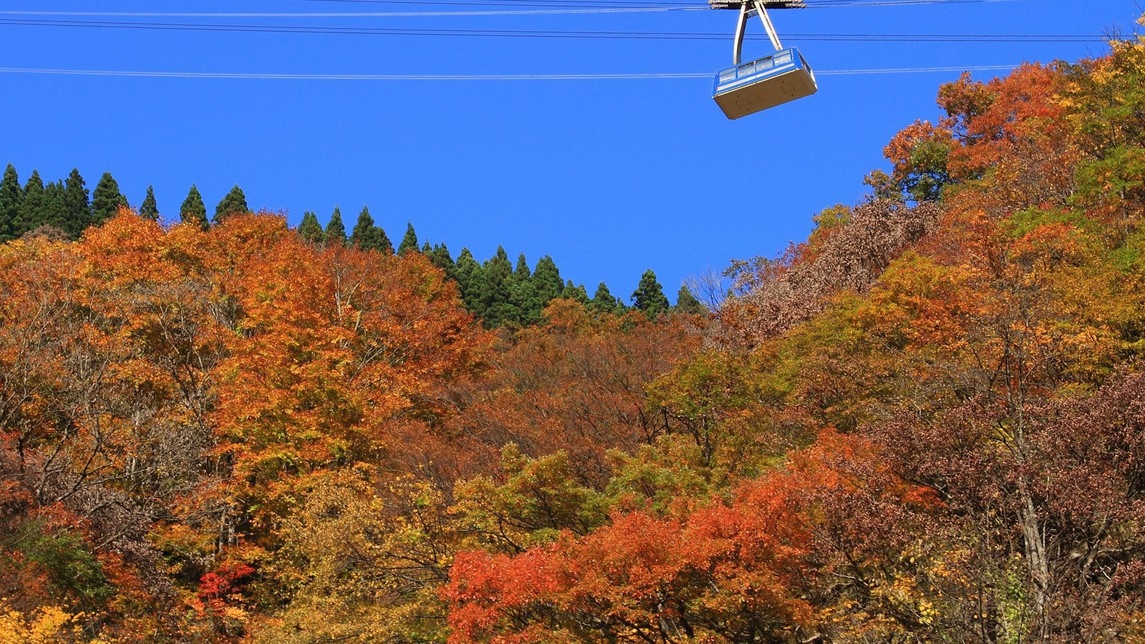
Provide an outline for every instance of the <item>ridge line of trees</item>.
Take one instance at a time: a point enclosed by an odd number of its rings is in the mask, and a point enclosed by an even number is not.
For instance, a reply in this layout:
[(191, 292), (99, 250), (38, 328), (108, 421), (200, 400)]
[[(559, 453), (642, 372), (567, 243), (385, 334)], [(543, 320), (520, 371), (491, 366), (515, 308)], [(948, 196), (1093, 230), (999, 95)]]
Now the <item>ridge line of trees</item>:
[[(349, 234), (339, 207), (335, 207), (324, 229), (313, 211), (305, 211), (296, 232), (308, 243), (346, 245), (366, 250), (403, 255), (420, 252), (458, 284), (467, 309), (481, 319), (487, 327), (521, 327), (540, 323), (542, 309), (555, 298), (574, 299), (601, 313), (621, 314), (632, 308), (654, 318), (673, 310), (695, 315), (707, 311), (685, 284), (680, 287), (675, 307), (669, 301), (653, 270), (646, 270), (630, 297), (631, 307), (601, 282), (590, 297), (584, 285), (563, 279), (553, 259), (547, 254), (530, 267), (523, 252), (513, 264), (503, 246), (490, 258), (481, 263), (464, 247), (455, 261), (445, 244), (420, 243), (411, 221), (396, 248), (382, 227), (377, 225), (367, 206), (363, 206)], [(15, 166), (8, 164), (0, 181), (0, 243), (37, 230), (56, 238), (77, 240), (87, 227), (105, 222), (130, 203), (111, 174), (106, 171), (90, 194), (82, 176), (76, 168), (63, 180), (45, 184), (35, 169), (22, 187)], [(190, 223), (205, 230), (226, 220), (229, 216), (250, 211), (244, 192), (237, 184), (218, 202), (211, 218), (198, 187), (193, 183), (179, 209), (179, 223)], [(160, 218), (153, 188), (150, 184), (137, 213), (155, 222)]]

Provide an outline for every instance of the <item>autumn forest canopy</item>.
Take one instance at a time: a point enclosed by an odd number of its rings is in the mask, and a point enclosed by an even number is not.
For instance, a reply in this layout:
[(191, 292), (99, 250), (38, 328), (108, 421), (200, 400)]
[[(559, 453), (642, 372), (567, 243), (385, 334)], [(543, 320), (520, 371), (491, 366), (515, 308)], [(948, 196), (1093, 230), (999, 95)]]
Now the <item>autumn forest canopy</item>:
[[(500, 245), (493, 256), (481, 263), (464, 247), (455, 260), (445, 244), (419, 243), (413, 224), (409, 222), (396, 248), (383, 228), (376, 223), (367, 205), (363, 207), (349, 233), (339, 207), (334, 208), (324, 228), (313, 211), (306, 211), (296, 232), (305, 240), (320, 246), (344, 246), (387, 253), (420, 252), (457, 284), (465, 307), (489, 327), (518, 327), (540, 323), (544, 307), (555, 297), (574, 298), (600, 311), (621, 313), (630, 306), (622, 297), (614, 296), (604, 282), (599, 283), (591, 297), (584, 285), (562, 280), (558, 267), (550, 256), (541, 257), (531, 269), (523, 252), (513, 264), (507, 252)], [(0, 243), (31, 234), (75, 241), (90, 227), (100, 225), (117, 215), (121, 208), (132, 209), (114, 177), (105, 171), (90, 194), (78, 169), (73, 169), (66, 179), (45, 183), (35, 169), (22, 187), (17, 169), (9, 163), (0, 179)], [(218, 202), (211, 219), (199, 189), (193, 184), (179, 209), (178, 223), (206, 230), (233, 215), (251, 213), (244, 192), (237, 184)], [(673, 307), (651, 268), (641, 276), (637, 289), (630, 295), (630, 305), (653, 317)], [(145, 219), (162, 222), (153, 188), (148, 186), (144, 199), (134, 212)], [(704, 307), (687, 286), (680, 286), (675, 307), (683, 312), (699, 313)]]
[(811, 237), (777, 257), (738, 260), (726, 271), (732, 290), (705, 308), (684, 288), (672, 306), (650, 270), (627, 305), (602, 284), (593, 295), (561, 278), (551, 258), (513, 264), (503, 249), (486, 261), (418, 241), (411, 225), (397, 248), (365, 210), (348, 234), (339, 213), (324, 228), (310, 212), (295, 230), (279, 215), (250, 213), (237, 186), (209, 220), (194, 188), (178, 222), (159, 223), (153, 195), (132, 210), (107, 174), (89, 200), (81, 176), (45, 185), (35, 172), (22, 186), (12, 165), (0, 183), (0, 565), (0, 642), (811, 642), (1117, 642), (1145, 639), (1145, 42), (1125, 41), (1093, 61), (1026, 65), (989, 82), (963, 77), (938, 89), (942, 118), (907, 125), (884, 148), (889, 170), (869, 173), (865, 199), (819, 212)]

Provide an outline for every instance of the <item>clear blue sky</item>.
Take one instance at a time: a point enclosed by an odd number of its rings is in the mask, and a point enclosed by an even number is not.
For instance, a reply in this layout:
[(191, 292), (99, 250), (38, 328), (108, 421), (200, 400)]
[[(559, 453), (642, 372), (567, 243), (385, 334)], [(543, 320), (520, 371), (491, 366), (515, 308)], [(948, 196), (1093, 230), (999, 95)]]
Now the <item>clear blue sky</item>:
[[(13, 163), (24, 182), (33, 169), (53, 181), (78, 168), (91, 187), (108, 170), (135, 207), (153, 184), (162, 215), (173, 219), (191, 184), (198, 186), (210, 210), (235, 183), (242, 187), (252, 208), (285, 212), (293, 226), (311, 209), (324, 224), (336, 204), (350, 227), (364, 204), (396, 242), (410, 220), (422, 240), (446, 243), (455, 257), (464, 245), (483, 261), (502, 244), (513, 258), (523, 251), (531, 264), (548, 253), (565, 276), (593, 291), (600, 280), (627, 299), (645, 268), (653, 268), (671, 298), (683, 279), (741, 258), (777, 254), (789, 241), (805, 239), (813, 213), (837, 203), (854, 204), (863, 193), (862, 176), (885, 163), (880, 150), (894, 133), (916, 119), (935, 119), (938, 84), (958, 78), (957, 71), (840, 75), (847, 70), (977, 68), (1103, 55), (1107, 47), (1093, 39), (1109, 33), (1132, 34), (1140, 11), (1135, 0), (929, 0), (807, 0), (809, 8), (771, 13), (784, 44), (798, 47), (819, 74), (819, 94), (736, 121), (727, 121), (711, 98), (711, 75), (730, 64), (735, 12), (707, 10), (696, 0), (453, 0), (449, 2), (342, 0), (115, 1), (5, 0), (0, 8), (0, 164)], [(529, 76), (679, 73), (704, 77), (566, 80), (521, 78)], [(570, 37), (566, 32), (689, 34), (689, 39)], [(744, 57), (765, 52), (758, 22), (752, 21)], [(139, 72), (138, 76), (53, 74), (27, 70)], [(604, 8), (673, 7), (659, 12), (600, 11)], [(990, 36), (1001, 42), (962, 37), (934, 43), (933, 36)], [(979, 80), (1005, 72), (981, 70)]]

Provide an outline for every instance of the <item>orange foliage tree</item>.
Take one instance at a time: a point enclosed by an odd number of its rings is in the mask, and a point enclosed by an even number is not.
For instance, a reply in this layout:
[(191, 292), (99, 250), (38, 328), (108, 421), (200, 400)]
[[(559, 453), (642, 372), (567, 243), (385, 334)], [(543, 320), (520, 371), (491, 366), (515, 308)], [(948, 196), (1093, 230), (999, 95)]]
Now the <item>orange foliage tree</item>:
[[(819, 598), (847, 592), (837, 580), (879, 577), (878, 565), (867, 555), (878, 540), (892, 562), (911, 539), (902, 522), (886, 523), (915, 507), (923, 511), (934, 502), (925, 490), (900, 482), (878, 461), (877, 452), (865, 441), (826, 432), (821, 446), (794, 453), (787, 468), (739, 485), (727, 503), (717, 498), (680, 516), (657, 517), (643, 511), (615, 515), (610, 524), (580, 538), (569, 532), (555, 542), (513, 556), (476, 551), (458, 555), (449, 584), (441, 591), (451, 604), (452, 641), (685, 641), (772, 641), (812, 635), (825, 618), (814, 605)], [(868, 569), (857, 568), (856, 557), (861, 557)]]
[(637, 311), (621, 316), (593, 313), (589, 308), (571, 299), (556, 299), (545, 309), (547, 324), (521, 330), (485, 377), (458, 395), (464, 411), (447, 423), (448, 432), (473, 445), (472, 454), (481, 456), (486, 466), (474, 465), (465, 475), (489, 473), (488, 464), (495, 464), (502, 444), (515, 443), (525, 455), (538, 456), (564, 450), (578, 465), (583, 482), (599, 488), (606, 484), (612, 472), (607, 455), (609, 449), (633, 450), (668, 431), (664, 419), (645, 403), (645, 387), (698, 349), (702, 338), (693, 318), (678, 315), (654, 322)]

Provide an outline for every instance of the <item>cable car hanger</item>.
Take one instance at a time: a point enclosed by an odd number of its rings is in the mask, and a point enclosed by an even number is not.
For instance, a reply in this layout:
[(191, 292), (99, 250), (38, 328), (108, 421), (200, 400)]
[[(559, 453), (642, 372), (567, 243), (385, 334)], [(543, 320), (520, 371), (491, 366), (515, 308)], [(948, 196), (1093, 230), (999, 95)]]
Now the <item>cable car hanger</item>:
[[(729, 119), (735, 119), (813, 94), (818, 90), (812, 69), (795, 48), (784, 49), (767, 13), (767, 9), (806, 8), (804, 0), (709, 0), (709, 6), (714, 9), (731, 9), (739, 11), (733, 49), (733, 67), (717, 74), (712, 97)], [(758, 14), (775, 52), (742, 64), (742, 46), (748, 20), (753, 15)]]

